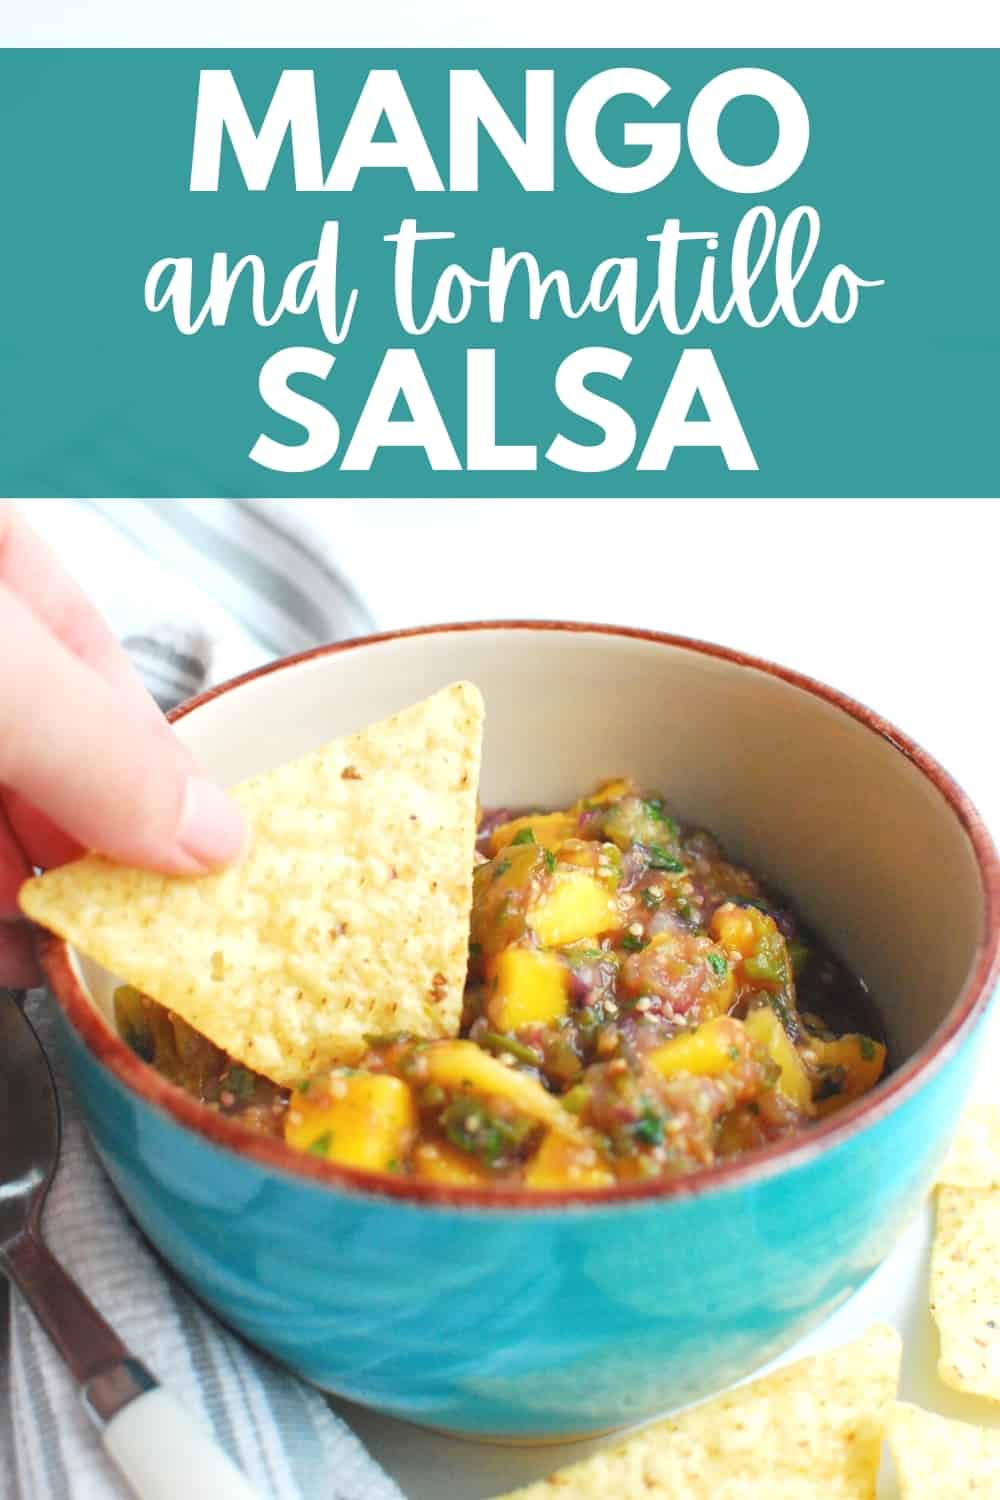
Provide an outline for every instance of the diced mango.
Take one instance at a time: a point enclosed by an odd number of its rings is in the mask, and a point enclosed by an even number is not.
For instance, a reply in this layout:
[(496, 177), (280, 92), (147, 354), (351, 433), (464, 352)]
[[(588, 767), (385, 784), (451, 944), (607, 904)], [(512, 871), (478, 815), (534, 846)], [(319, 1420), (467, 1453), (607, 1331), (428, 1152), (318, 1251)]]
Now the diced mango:
[(488, 1014), (493, 1025), (501, 1032), (514, 1032), (526, 1025), (547, 1025), (565, 1015), (568, 1008), (568, 971), (558, 957), (545, 951), (520, 948), (508, 948), (497, 957), (493, 972), (495, 984), (488, 1001)]
[(634, 791), (634, 783), (621, 777), (601, 782), (593, 793), (582, 799), (575, 805), (578, 810), (606, 806), (621, 799)]
[(847, 1034), (833, 1041), (810, 1038), (809, 1047), (815, 1054), (821, 1075), (818, 1083), (822, 1085), (822, 1071), (836, 1068), (843, 1069), (843, 1080), (838, 1091), (816, 1101), (817, 1112), (821, 1117), (832, 1113), (870, 1090), (878, 1081), (885, 1067), (886, 1047), (865, 1035)]
[(757, 944), (757, 931), (749, 908), (739, 907), (731, 903), (726, 903), (717, 909), (712, 918), (711, 925), (711, 933), (726, 949), (738, 952), (744, 959), (752, 954)]
[(412, 1160), (414, 1171), (418, 1177), (445, 1184), (460, 1185), (480, 1185), (491, 1180), (489, 1172), (466, 1152), (443, 1142), (423, 1142), (416, 1147)]
[(406, 1155), (417, 1122), (411, 1091), (406, 1083), (391, 1075), (360, 1073), (333, 1075), (327, 1084), (313, 1083), (308, 1094), (293, 1094), (285, 1123), (285, 1140), (289, 1145), (341, 1164), (382, 1172)]
[(526, 913), (527, 924), (537, 935), (543, 947), (550, 948), (564, 945), (589, 937), (594, 937), (615, 927), (620, 919), (616, 901), (605, 885), (583, 870), (558, 871), (545, 894)]
[(466, 1091), (505, 1098), (525, 1114), (572, 1138), (583, 1139), (583, 1128), (535, 1078), (507, 1066), (468, 1040), (431, 1042), (423, 1052), (427, 1067), (427, 1080), (449, 1090)]
[(793, 973), (785, 939), (771, 916), (754, 907), (740, 908), (730, 902), (717, 909), (711, 922), (711, 932), (725, 948), (740, 954), (741, 978), (754, 987), (774, 994), (785, 992), (791, 996), (794, 990)]
[(513, 843), (515, 839), (527, 829), (531, 831), (535, 844), (554, 851), (558, 849), (561, 843), (573, 836), (576, 830), (577, 819), (574, 814), (567, 812), (553, 812), (546, 814), (528, 815), (517, 818), (497, 826), (490, 836), (490, 851), (493, 856)]
[(747, 1055), (747, 1038), (742, 1024), (729, 1016), (719, 1016), (705, 1022), (689, 1031), (681, 1033), (648, 1054), (647, 1062), (664, 1077), (681, 1072), (704, 1076), (719, 1076), (728, 1072)]
[(524, 1171), (524, 1186), (537, 1190), (554, 1189), (594, 1189), (612, 1185), (615, 1180), (614, 1172), (594, 1147), (578, 1145), (556, 1132), (549, 1131)]
[(763, 1047), (780, 1071), (778, 1086), (781, 1092), (799, 1109), (810, 1114), (814, 1113), (811, 1084), (808, 1075), (799, 1055), (784, 1029), (778, 1016), (769, 1003), (750, 1011), (744, 1023), (745, 1029), (750, 1038)]

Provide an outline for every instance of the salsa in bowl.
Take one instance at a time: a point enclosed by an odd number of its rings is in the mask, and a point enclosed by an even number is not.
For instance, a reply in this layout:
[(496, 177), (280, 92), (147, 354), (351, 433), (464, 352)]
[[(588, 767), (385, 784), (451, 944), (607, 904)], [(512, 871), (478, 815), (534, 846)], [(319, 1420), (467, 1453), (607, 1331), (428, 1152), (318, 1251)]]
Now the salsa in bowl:
[[(693, 831), (711, 829), (720, 854), (701, 849), (709, 864), (749, 872), (759, 891), (723, 885), (697, 915), (685, 994), (719, 998), (726, 983), (706, 958), (719, 947), (736, 991), (757, 951), (711, 926), (727, 904), (752, 925), (770, 916), (791, 966), (800, 1036), (790, 1036), (774, 1002), (781, 964), (752, 963), (756, 1000), (701, 1019), (703, 1026), (774, 1014), (806, 1073), (815, 1114), (789, 1133), (713, 1159), (712, 1164), (539, 1191), (498, 1171), (473, 1150), (459, 1159), (490, 1178), (475, 1185), (347, 1164), (286, 1144), (283, 1126), (252, 1130), (221, 1094), (209, 1107), (138, 1056), (113, 1024), (116, 977), (53, 936), (42, 947), (79, 1099), (98, 1153), (137, 1223), (199, 1298), (248, 1338), (316, 1384), (393, 1415), (466, 1434), (540, 1440), (606, 1430), (708, 1395), (774, 1358), (837, 1307), (877, 1266), (923, 1203), (961, 1108), (996, 975), (1000, 894), (994, 848), (962, 792), (919, 748), (867, 710), (809, 679), (717, 647), (609, 627), (518, 622), (445, 627), (349, 643), (278, 664), (196, 700), (176, 717), (178, 733), (224, 784), (267, 770), (460, 678), (482, 688), (489, 722), (481, 785), (484, 806), (533, 815), (532, 839), (495, 847), (489, 822), (480, 850), (512, 892), (511, 914), (528, 916), (556, 873), (597, 868), (560, 860), (538, 817), (566, 811), (619, 767), (633, 775), (640, 801), (668, 797), (662, 813), (679, 821), (680, 856), (662, 833), (568, 838), (618, 849), (626, 884), (634, 842), (681, 860), (687, 873), (650, 866), (635, 881), (676, 909), (675, 879), (701, 894)], [(551, 1028), (491, 1010), (491, 973), (504, 951), (549, 952), (565, 967), (569, 1052), (599, 1068), (598, 1034), (613, 1023), (625, 1037), (643, 1014), (661, 1018), (680, 996), (646, 984), (662, 923), (644, 901), (611, 934), (491, 947), (488, 915), (502, 901), (484, 864), (463, 1045), (488, 1027), (476, 1054), (537, 1085), (559, 1106), (576, 1083), (542, 1084), (577, 1066)], [(805, 1038), (832, 1046), (865, 1036), (892, 1064), (867, 1091), (850, 1098), (861, 1044), (846, 1063)], [(429, 1120), (425, 1137), (452, 1146), (471, 1120)], [(541, 1060), (505, 1062), (494, 1036), (515, 1041)], [(639, 1113), (635, 1160), (659, 1158)], [(569, 964), (574, 941), (612, 956)], [(394, 1079), (393, 1046), (379, 1027), (383, 1072)], [(594, 1029), (578, 1035), (581, 1010), (593, 1010)], [(848, 977), (868, 983), (877, 1011)], [(513, 890), (519, 860), (533, 873)], [(601, 966), (615, 963), (614, 994)], [(749, 1040), (758, 1063), (768, 1045)]]
[(473, 887), (468, 974), (459, 1039), (432, 1039), (407, 1033), (371, 1035), (357, 1064), (324, 1070), (286, 1089), (237, 1062), (178, 1016), (131, 986), (115, 991), (118, 1030), (137, 1054), (209, 1108), (334, 1164), (456, 1186), (590, 1191), (688, 1174), (796, 1134), (871, 1090), (883, 1073), (887, 1057), (866, 989), (747, 868), (730, 862), (711, 832), (679, 822), (663, 797), (617, 778), (562, 809), (525, 813), (489, 812), (480, 822)]

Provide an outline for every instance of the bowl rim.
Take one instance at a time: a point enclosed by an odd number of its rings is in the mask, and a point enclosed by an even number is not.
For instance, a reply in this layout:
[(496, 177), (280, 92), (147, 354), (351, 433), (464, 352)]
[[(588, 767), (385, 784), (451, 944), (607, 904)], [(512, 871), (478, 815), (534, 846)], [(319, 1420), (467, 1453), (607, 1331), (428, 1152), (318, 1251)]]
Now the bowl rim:
[(862, 703), (808, 675), (720, 644), (636, 627), (561, 620), (504, 619), (441, 623), (378, 633), (321, 645), (265, 664), (212, 687), (177, 707), (167, 717), (174, 724), (216, 699), (251, 682), (310, 661), (396, 641), (444, 634), (505, 631), (559, 632), (631, 639), (707, 656), (778, 679), (834, 707), (883, 740), (921, 773), (949, 805), (970, 841), (977, 864), (984, 901), (984, 926), (968, 978), (928, 1042), (871, 1092), (793, 1138), (761, 1147), (723, 1164), (704, 1168), (678, 1178), (618, 1184), (596, 1191), (454, 1186), (340, 1166), (292, 1149), (277, 1137), (265, 1136), (208, 1108), (160, 1075), (133, 1052), (88, 999), (65, 940), (43, 930), (38, 937), (39, 958), (50, 987), (68, 1023), (86, 1049), (126, 1090), (213, 1146), (315, 1188), (327, 1188), (366, 1198), (402, 1200), (410, 1204), (500, 1215), (514, 1211), (545, 1213), (571, 1208), (596, 1214), (626, 1205), (698, 1197), (751, 1184), (806, 1165), (893, 1113), (945, 1064), (984, 1013), (1000, 974), (1000, 857), (979, 813), (952, 777), (917, 743)]

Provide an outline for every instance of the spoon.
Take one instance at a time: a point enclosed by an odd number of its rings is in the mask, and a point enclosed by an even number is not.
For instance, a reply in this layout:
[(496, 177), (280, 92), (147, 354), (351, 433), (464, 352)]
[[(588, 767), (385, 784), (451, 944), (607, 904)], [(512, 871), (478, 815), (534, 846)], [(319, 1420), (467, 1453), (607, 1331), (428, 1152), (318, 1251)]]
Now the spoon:
[(0, 989), (0, 1268), (19, 1289), (79, 1385), (85, 1410), (99, 1429), (105, 1449), (140, 1500), (174, 1500), (195, 1495), (211, 1496), (213, 1500), (259, 1500), (244, 1475), (123, 1343), (49, 1251), (42, 1238), (40, 1222), (44, 1201), (56, 1170), (61, 1134), (59, 1106), (54, 1081), (44, 1050), (12, 991)]

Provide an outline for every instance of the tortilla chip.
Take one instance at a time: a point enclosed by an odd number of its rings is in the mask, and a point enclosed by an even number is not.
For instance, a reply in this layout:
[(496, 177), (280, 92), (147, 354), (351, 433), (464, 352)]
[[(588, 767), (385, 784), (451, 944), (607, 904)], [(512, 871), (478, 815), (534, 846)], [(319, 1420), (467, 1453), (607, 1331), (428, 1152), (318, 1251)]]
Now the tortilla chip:
[(573, 1500), (799, 1500), (874, 1500), (884, 1431), (898, 1381), (902, 1342), (894, 1329), (877, 1325), (857, 1342), (799, 1362), (635, 1433), (618, 1445), (500, 1500), (551, 1500), (555, 1494)]
[(987, 1430), (951, 1420), (904, 1403), (897, 1403), (890, 1418), (889, 1443), (895, 1465), (902, 1500), (966, 1500), (977, 1496), (984, 1500), (1000, 1495), (1000, 1429)]
[(938, 1177), (938, 1183), (950, 1186), (983, 1189), (1000, 1188), (1000, 1107), (992, 1103), (984, 1102), (971, 1105), (964, 1112), (948, 1155)]
[(969, 1188), (945, 1187), (938, 1189), (936, 1225), (931, 1264), (930, 1307), (940, 1335), (939, 1375), (943, 1382), (957, 1389), (1000, 1401), (1000, 1192)]
[(362, 1053), (365, 1034), (403, 1030), (430, 1037), (453, 1035), (459, 1028), (468, 951), (483, 709), (478, 689), (460, 682), (384, 721), (237, 787), (233, 794), (247, 814), (252, 836), (249, 852), (238, 866), (203, 877), (169, 877), (134, 871), (92, 855), (27, 882), (19, 895), (23, 911), (121, 978), (171, 1009), (239, 1061), (280, 1083), (290, 1083)]

